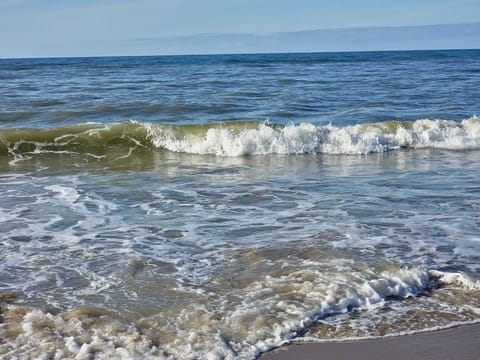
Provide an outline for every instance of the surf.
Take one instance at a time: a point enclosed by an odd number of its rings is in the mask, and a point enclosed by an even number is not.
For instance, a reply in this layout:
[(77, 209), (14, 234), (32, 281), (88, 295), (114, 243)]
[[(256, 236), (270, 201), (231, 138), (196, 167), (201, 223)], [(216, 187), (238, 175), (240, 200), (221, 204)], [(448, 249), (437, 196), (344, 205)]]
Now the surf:
[(328, 154), (360, 155), (390, 151), (406, 148), (436, 148), (452, 150), (471, 150), (480, 149), (480, 118), (474, 116), (462, 121), (422, 119), (414, 121), (389, 121), (359, 124), (350, 126), (320, 125), (309, 123), (282, 125), (264, 121), (225, 122), (195, 125), (176, 125), (131, 121), (122, 123), (106, 124), (91, 123), (43, 129), (13, 128), (0, 128), (0, 154), (17, 159), (27, 156), (40, 156), (44, 154), (69, 155), (87, 155), (94, 159), (101, 159), (118, 150), (139, 151), (148, 152), (162, 150), (181, 153), (235, 157), (273, 154), (292, 155), (320, 153)]

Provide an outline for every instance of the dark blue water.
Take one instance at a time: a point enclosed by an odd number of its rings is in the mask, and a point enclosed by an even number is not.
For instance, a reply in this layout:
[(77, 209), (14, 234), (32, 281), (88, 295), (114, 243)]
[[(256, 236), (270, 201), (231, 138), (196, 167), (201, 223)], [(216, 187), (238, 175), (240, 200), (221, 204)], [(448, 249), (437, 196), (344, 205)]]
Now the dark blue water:
[(389, 120), (414, 120), (422, 118), (435, 118), (460, 120), (478, 113), (478, 89), (480, 85), (480, 50), (457, 50), (453, 51), (423, 51), (292, 54), (189, 56), (29, 59), (0, 60), (0, 119), (2, 126), (48, 127), (92, 121), (104, 123), (132, 120), (171, 123), (207, 123), (223, 121), (249, 120), (262, 121), (268, 119), (275, 123), (298, 123), (304, 121), (342, 125)]

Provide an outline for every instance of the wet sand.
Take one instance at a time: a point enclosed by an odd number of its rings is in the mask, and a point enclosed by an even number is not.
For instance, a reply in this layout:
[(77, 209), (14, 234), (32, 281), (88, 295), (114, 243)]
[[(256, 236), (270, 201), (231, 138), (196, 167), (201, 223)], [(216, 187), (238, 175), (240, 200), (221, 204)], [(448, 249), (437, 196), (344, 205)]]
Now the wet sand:
[(480, 324), (474, 324), (435, 332), (372, 340), (338, 343), (311, 343), (287, 346), (275, 350), (265, 354), (260, 359), (265, 360), (315, 360), (319, 359), (336, 360), (350, 359), (361, 360), (373, 360), (377, 359), (400, 360), (410, 359), (415, 360), (480, 360)]

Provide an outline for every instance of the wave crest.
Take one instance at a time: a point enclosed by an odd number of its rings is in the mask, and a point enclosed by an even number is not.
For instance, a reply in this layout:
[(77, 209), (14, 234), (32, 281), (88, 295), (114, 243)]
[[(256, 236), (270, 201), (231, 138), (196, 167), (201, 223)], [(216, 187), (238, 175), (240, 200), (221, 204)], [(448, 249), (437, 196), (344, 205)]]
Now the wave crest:
[(189, 134), (181, 136), (160, 126), (152, 124), (145, 124), (154, 146), (176, 152), (230, 156), (277, 154), (295, 154), (316, 153), (339, 154), (364, 154), (378, 152), (384, 152), (404, 148), (439, 148), (461, 150), (480, 148), (480, 118), (473, 117), (461, 122), (445, 120), (431, 120), (427, 119), (410, 122), (403, 122), (393, 121), (342, 127), (337, 127), (332, 125), (318, 126), (308, 123), (298, 125), (274, 126), (268, 123), (259, 123), (256, 128), (233, 128), (227, 125), (205, 128), (205, 134)]
[(99, 159), (113, 153), (118, 154), (120, 150), (130, 154), (135, 150), (150, 151), (157, 149), (164, 149), (169, 151), (196, 154), (208, 154), (222, 156), (243, 156), (247, 155), (323, 153), (330, 154), (363, 154), (388, 151), (404, 148), (437, 148), (459, 150), (480, 149), (480, 118), (475, 116), (460, 122), (448, 120), (434, 120), (426, 119), (409, 122), (390, 121), (339, 127), (332, 125), (316, 125), (309, 123), (282, 126), (265, 122), (237, 122), (196, 125), (171, 125), (151, 123), (130, 122), (104, 125), (87, 123), (73, 126), (44, 129), (18, 129), (6, 128), (0, 129), (0, 155), (9, 155), (15, 158), (44, 154), (84, 155)]

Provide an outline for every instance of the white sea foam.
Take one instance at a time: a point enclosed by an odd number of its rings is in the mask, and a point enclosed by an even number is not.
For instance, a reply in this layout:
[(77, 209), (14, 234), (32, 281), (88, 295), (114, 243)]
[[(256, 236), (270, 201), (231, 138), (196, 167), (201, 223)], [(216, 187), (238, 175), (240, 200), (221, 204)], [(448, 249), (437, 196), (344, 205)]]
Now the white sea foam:
[[(347, 275), (330, 279), (312, 270), (295, 272), (287, 276), (268, 276), (251, 284), (243, 301), (233, 308), (225, 308), (221, 305), (214, 311), (201, 303), (185, 307), (176, 315), (175, 322), (163, 327), (153, 318), (140, 320), (138, 324), (126, 322), (102, 310), (83, 309), (54, 314), (35, 309), (19, 309), (13, 306), (9, 307), (6, 314), (6, 322), (0, 330), (8, 328), (17, 316), (16, 324), (19, 334), (14, 338), (9, 338), (0, 349), (8, 356), (49, 356), (53, 358), (87, 359), (94, 355), (100, 359), (114, 358), (119, 359), (149, 358), (188, 359), (252, 359), (264, 352), (295, 339), (315, 321), (358, 309), (370, 310), (381, 305), (393, 296), (404, 298), (417, 295), (432, 286), (429, 274), (447, 279), (457, 279), (463, 276), (428, 270), (424, 267), (391, 269), (376, 273), (366, 273), (362, 280), (360, 274), (349, 280)], [(287, 298), (279, 301), (284, 290), (292, 286), (296, 287), (295, 293), (302, 301)], [(141, 321), (153, 322), (153, 328), (141, 329)], [(152, 336), (163, 339), (161, 344), (155, 345)], [(464, 287), (464, 281), (451, 280), (457, 286)], [(396, 334), (411, 333), (416, 331), (403, 331)], [(229, 329), (227, 338), (224, 329)], [(25, 314), (18, 318), (20, 312)]]
[(180, 152), (200, 154), (212, 154), (224, 156), (259, 155), (274, 153), (283, 154), (323, 153), (336, 154), (365, 154), (375, 152), (382, 152), (404, 148), (437, 148), (459, 150), (480, 148), (480, 118), (472, 117), (461, 122), (425, 119), (412, 122), (389, 122), (339, 127), (331, 125), (319, 126), (307, 123), (282, 127), (273, 127), (268, 124), (261, 124), (255, 129), (248, 128), (243, 129), (224, 127), (209, 127), (204, 134), (187, 134), (151, 124), (145, 124), (154, 146), (176, 152)]
[[(437, 270), (462, 269), (474, 274), (477, 232), (475, 225), (477, 165), (460, 169), (463, 183), (453, 181), (447, 192), (437, 176), (419, 189), (408, 190), (412, 183), (423, 184), (424, 171), (413, 176), (402, 170), (384, 177), (337, 177), (338, 170), (312, 181), (321, 171), (310, 168), (311, 161), (300, 164), (274, 182), (272, 173), (256, 175), (258, 167), (233, 173), (236, 181), (225, 181), (225, 172), (212, 172), (206, 164), (215, 159), (215, 165), (240, 164), (272, 159), (218, 159), (208, 156), (202, 164), (195, 163), (195, 181), (167, 173), (108, 173), (105, 178), (80, 176), (25, 177), (23, 183), (13, 176), (11, 184), (3, 177), (0, 187), (5, 199), (0, 210), (0, 222), (21, 226), (6, 228), (4, 248), (11, 249), (4, 265), (6, 276), (13, 274), (7, 289), (15, 289), (22, 298), (16, 305), (34, 304), (42, 309), (31, 309), (16, 322), (4, 315), (7, 323), (19, 324), (23, 334), (0, 346), (6, 357), (97, 358), (160, 358), (164, 355), (170, 359), (223, 358), (252, 359), (260, 353), (302, 336), (319, 325), (316, 321), (348, 330), (337, 330), (330, 338), (377, 336), (380, 327), (398, 335), (478, 320), (478, 280), (472, 275)], [(73, 316), (68, 311), (85, 305), (104, 307), (106, 315)], [(343, 156), (325, 159), (359, 164), (352, 169), (362, 169), (372, 159)], [(280, 134), (286, 130), (265, 125), (267, 133)], [(375, 129), (388, 124), (374, 124), (372, 132), (387, 133), (391, 130)], [(128, 320), (109, 317), (114, 312), (120, 315), (128, 311)], [(303, 176), (299, 181), (284, 181), (300, 171)], [(274, 157), (274, 166), (294, 157)], [(169, 264), (170, 271), (163, 271), (162, 263)], [(295, 134), (299, 127), (291, 126), (288, 130)], [(401, 152), (399, 158), (409, 157), (409, 152)], [(412, 162), (416, 170), (422, 169), (418, 162)], [(46, 312), (49, 307), (57, 308), (53, 314)], [(452, 259), (457, 259), (458, 266), (451, 266)], [(391, 264), (376, 266), (387, 259)], [(0, 332), (10, 325), (0, 324)], [(241, 132), (226, 130), (233, 136)], [(424, 207), (417, 210), (418, 200)]]
[(63, 186), (57, 185), (49, 185), (51, 186), (46, 186), (45, 189), (51, 191), (55, 193), (57, 193), (59, 198), (67, 203), (72, 204), (73, 204), (77, 201), (80, 196), (79, 194), (74, 188), (70, 187)]
[(480, 290), (480, 282), (478, 279), (474, 279), (466, 274), (459, 272), (444, 272), (436, 270), (431, 270), (429, 273), (431, 277), (437, 278), (439, 282), (443, 284), (462, 286), (470, 290)]

